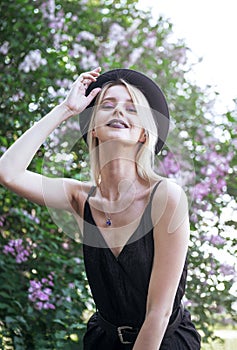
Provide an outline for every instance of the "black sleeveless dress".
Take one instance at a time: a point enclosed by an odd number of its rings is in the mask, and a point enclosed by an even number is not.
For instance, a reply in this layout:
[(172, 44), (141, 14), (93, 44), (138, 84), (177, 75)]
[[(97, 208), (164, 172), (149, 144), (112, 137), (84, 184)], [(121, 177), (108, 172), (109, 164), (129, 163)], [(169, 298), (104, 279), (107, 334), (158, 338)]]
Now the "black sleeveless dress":
[[(89, 203), (89, 198), (93, 194), (95, 187), (91, 190), (85, 203), (84, 214), (84, 227), (83, 248), (85, 268), (92, 295), (98, 311), (92, 316), (88, 322), (87, 329), (83, 342), (83, 350), (132, 350), (134, 344), (122, 344), (118, 336), (112, 335), (101, 327), (98, 321), (98, 312), (104, 319), (117, 326), (127, 325), (136, 328), (140, 329), (145, 319), (147, 295), (153, 260), (154, 250), (153, 229), (151, 215), (151, 206), (153, 195), (159, 183), (157, 183), (153, 190), (148, 203), (141, 218), (139, 226), (132, 235), (117, 258), (109, 248), (100, 231), (96, 225), (92, 215)], [(189, 312), (184, 310), (179, 322), (169, 334), (164, 336), (160, 350), (200, 350), (200, 336), (195, 327), (191, 321)], [(177, 317), (177, 313), (180, 309), (181, 301), (185, 291), (185, 287), (187, 272), (187, 261), (186, 261), (177, 291), (173, 307), (173, 311), (168, 325), (171, 325)]]

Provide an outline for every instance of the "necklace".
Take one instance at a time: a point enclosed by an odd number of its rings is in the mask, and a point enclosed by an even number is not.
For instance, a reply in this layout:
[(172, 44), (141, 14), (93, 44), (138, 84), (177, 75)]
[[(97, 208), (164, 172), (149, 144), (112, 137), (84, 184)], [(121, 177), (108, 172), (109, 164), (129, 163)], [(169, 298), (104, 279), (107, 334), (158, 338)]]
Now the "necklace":
[[(105, 215), (105, 222), (106, 226), (110, 226), (112, 225), (111, 214), (107, 212), (104, 211), (104, 208), (103, 210)], [(99, 187), (102, 197), (104, 198), (104, 197), (100, 184)]]
[[(104, 206), (102, 206), (105, 217), (105, 223), (107, 227), (111, 226), (112, 225), (111, 214), (111, 213), (105, 211), (103, 207)], [(105, 197), (102, 190), (101, 185), (101, 178), (98, 183), (98, 185), (102, 198), (106, 198)], [(131, 184), (134, 186), (137, 180), (136, 180)]]

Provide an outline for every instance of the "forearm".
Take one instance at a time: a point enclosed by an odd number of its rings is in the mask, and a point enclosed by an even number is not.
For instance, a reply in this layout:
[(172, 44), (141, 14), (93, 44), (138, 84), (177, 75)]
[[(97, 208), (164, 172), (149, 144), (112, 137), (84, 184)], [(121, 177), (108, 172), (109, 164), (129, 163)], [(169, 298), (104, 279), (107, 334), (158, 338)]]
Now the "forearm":
[(26, 170), (35, 154), (39, 148), (42, 144), (53, 131), (65, 120), (71, 116), (70, 110), (63, 104), (57, 106), (49, 113), (38, 122), (36, 123), (21, 136), (3, 155), (0, 160), (0, 182), (4, 184), (11, 181), (22, 172)]
[(164, 335), (169, 321), (169, 315), (161, 317), (156, 313), (158, 312), (153, 312), (151, 311), (147, 316), (140, 331), (133, 348), (133, 350), (159, 350)]

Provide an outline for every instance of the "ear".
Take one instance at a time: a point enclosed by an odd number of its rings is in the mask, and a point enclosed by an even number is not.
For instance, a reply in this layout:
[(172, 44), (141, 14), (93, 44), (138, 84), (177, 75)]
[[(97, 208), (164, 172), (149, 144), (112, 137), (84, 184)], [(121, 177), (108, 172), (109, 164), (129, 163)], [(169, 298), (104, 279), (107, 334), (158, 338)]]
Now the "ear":
[(94, 128), (92, 131), (92, 137), (96, 137), (96, 132)]
[(145, 130), (143, 130), (140, 136), (139, 141), (141, 143), (145, 143), (147, 135)]

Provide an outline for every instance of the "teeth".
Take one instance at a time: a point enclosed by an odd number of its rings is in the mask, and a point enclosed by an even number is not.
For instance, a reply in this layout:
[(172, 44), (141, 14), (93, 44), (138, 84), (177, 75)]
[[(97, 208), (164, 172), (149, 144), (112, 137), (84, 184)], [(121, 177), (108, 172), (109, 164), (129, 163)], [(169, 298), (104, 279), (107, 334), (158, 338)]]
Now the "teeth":
[(118, 122), (114, 122), (109, 125), (119, 125), (126, 126), (122, 123)]
[(129, 127), (127, 125), (127, 124), (121, 121), (121, 122), (117, 120), (115, 120), (110, 122), (106, 125), (111, 126), (123, 126), (125, 128)]

